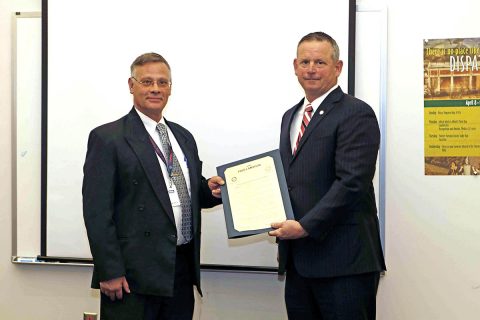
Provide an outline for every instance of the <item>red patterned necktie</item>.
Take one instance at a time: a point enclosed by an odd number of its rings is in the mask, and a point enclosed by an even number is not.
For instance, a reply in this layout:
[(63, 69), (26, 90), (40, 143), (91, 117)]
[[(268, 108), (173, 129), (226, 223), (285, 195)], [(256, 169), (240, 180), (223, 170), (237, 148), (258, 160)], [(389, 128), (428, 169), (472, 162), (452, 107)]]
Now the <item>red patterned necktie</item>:
[(293, 153), (294, 154), (295, 154), (299, 145), (299, 143), (311, 119), (312, 114), (313, 110), (311, 104), (307, 104), (305, 108), (303, 117), (299, 133), (297, 138), (295, 147)]

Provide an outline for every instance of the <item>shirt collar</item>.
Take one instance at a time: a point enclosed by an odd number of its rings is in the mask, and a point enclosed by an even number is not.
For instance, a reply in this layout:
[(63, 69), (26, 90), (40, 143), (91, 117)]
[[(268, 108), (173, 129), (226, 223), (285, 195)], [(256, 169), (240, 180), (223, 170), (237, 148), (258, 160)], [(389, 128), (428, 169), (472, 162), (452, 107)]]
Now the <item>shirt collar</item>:
[(308, 101), (306, 97), (305, 97), (303, 106), (302, 110), (302, 114), (304, 112), (306, 105), (308, 105), (310, 103), (313, 109), (313, 113), (315, 113), (315, 112), (320, 105), (331, 92), (336, 89), (339, 85), (337, 84), (331, 88), (324, 94), (313, 101), (311, 102)]
[(159, 123), (166, 125), (165, 120), (163, 116), (162, 117), (158, 123), (154, 120), (147, 116), (141, 112), (135, 107), (135, 109), (145, 127), (148, 133), (153, 136), (155, 134), (157, 125)]

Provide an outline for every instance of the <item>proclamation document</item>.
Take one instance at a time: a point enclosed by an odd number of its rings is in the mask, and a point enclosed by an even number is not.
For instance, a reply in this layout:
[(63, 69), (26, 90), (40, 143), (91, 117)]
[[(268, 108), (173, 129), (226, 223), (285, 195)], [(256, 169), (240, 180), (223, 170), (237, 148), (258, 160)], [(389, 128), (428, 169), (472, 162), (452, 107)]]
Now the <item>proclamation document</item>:
[(217, 168), (218, 175), (225, 179), (225, 184), (222, 188), (222, 197), (228, 236), (230, 238), (241, 237), (271, 231), (270, 223), (293, 219), (293, 215), (286, 185), (283, 167), (278, 150), (269, 152), (221, 166)]

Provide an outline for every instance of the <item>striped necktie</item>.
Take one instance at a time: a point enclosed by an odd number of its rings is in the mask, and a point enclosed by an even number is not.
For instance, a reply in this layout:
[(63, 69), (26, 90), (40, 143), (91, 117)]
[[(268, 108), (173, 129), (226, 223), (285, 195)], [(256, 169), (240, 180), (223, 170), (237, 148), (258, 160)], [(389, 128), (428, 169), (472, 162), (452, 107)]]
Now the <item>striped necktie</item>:
[(299, 133), (297, 138), (295, 147), (293, 152), (293, 156), (295, 154), (299, 145), (299, 143), (311, 119), (312, 115), (313, 109), (310, 103), (308, 104), (307, 104), (305, 108), (303, 117)]

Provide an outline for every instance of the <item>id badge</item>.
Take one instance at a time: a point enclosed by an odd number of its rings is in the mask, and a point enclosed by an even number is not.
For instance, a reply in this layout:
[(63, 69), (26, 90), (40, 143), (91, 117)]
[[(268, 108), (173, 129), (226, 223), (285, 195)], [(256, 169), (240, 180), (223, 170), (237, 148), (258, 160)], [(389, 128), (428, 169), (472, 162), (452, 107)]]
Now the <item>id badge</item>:
[(168, 188), (169, 197), (171, 202), (171, 204), (174, 208), (174, 206), (179, 206), (181, 205), (180, 202), (177, 191), (173, 184), (172, 185), (172, 186)]

